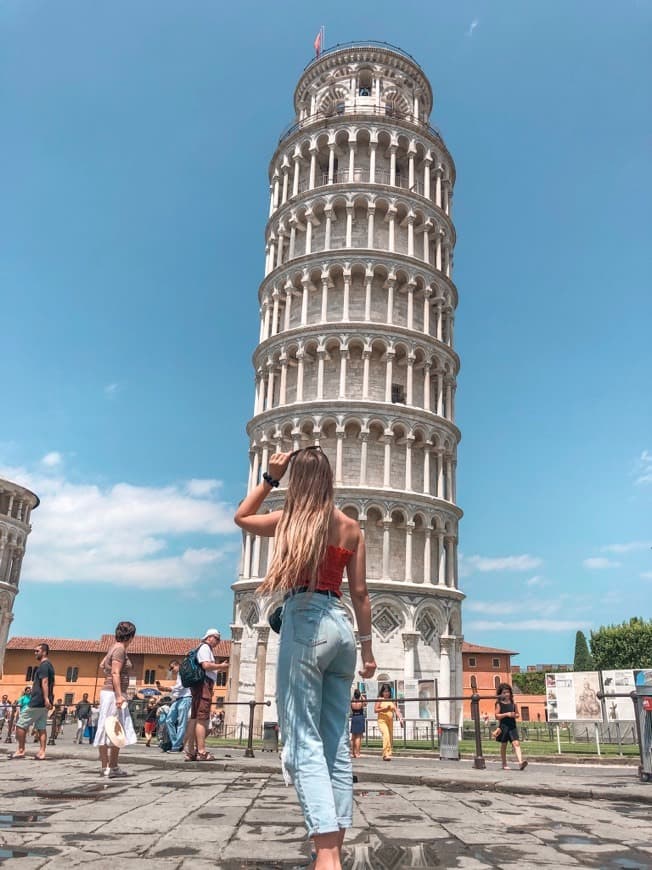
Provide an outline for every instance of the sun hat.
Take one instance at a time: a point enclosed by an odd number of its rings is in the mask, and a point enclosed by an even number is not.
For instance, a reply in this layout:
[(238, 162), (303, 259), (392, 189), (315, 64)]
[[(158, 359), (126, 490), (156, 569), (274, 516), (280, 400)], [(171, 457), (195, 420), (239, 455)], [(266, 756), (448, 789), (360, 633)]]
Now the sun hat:
[(105, 731), (107, 737), (113, 746), (120, 748), (124, 747), (126, 744), (126, 737), (124, 729), (117, 716), (108, 716), (105, 721)]
[(220, 640), (221, 636), (219, 629), (213, 628), (207, 629), (202, 638), (202, 641), (204, 641), (211, 636), (216, 636)]

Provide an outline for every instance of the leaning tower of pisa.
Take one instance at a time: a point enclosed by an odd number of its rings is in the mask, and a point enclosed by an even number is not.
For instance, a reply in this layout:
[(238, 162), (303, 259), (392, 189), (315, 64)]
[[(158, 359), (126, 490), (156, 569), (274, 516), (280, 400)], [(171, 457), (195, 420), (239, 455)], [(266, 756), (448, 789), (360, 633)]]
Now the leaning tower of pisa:
[(31, 511), (39, 505), (39, 498), (33, 492), (8, 480), (0, 479), (0, 676), (2, 670), (10, 626), (13, 619), (13, 604), (18, 591), (22, 562), (25, 551), (27, 538), (31, 530)]
[[(294, 92), (295, 120), (281, 135), (270, 163), (269, 217), (265, 231), (265, 274), (260, 287), (260, 340), (253, 357), (256, 378), (254, 412), (247, 428), (250, 440), (250, 488), (257, 483), (271, 453), (319, 443), (334, 467), (337, 506), (358, 520), (365, 534), (378, 678), (396, 681), (412, 694), (420, 681), (438, 680), (439, 695), (461, 695), (461, 599), (457, 575), (458, 522), (462, 514), (456, 503), (456, 449), (461, 435), (454, 422), (456, 378), (459, 367), (453, 328), (457, 294), (452, 275), (455, 232), (450, 211), (456, 168), (439, 132), (430, 124), (433, 90), (419, 65), (406, 52), (386, 44), (359, 42), (327, 50), (305, 68)], [(269, 629), (266, 616), (278, 601), (261, 599), (254, 594), (271, 558), (273, 542), (246, 534), (234, 599), (230, 700), (274, 699), (277, 638)], [(458, 708), (440, 705), (440, 721), (457, 721)], [(276, 509), (283, 501), (282, 487), (267, 498), (264, 509)], [(231, 707), (231, 722), (243, 716)]]

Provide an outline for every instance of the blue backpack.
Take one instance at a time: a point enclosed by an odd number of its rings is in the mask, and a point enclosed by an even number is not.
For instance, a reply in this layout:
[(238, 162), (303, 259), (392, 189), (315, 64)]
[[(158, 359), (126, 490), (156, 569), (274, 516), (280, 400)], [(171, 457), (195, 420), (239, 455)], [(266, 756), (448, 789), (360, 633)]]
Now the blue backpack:
[(181, 663), (179, 669), (179, 675), (183, 686), (189, 688), (202, 684), (205, 678), (204, 671), (197, 659), (197, 653), (199, 648), (195, 648), (190, 650)]

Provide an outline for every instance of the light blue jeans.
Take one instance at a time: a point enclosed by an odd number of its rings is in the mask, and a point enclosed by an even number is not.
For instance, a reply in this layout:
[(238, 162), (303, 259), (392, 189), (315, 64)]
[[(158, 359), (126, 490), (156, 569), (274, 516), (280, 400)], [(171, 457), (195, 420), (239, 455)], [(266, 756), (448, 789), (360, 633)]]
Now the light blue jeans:
[(310, 835), (330, 833), (352, 826), (353, 785), (347, 728), (351, 688), (355, 670), (356, 656), (355, 638), (344, 608), (336, 597), (303, 593), (289, 598), (284, 606), (277, 671), (277, 702), (281, 735), (283, 742), (282, 762), (286, 779), (294, 783)]
[(166, 721), (169, 738), (172, 744), (171, 751), (180, 751), (183, 745), (191, 704), (192, 699), (190, 695), (174, 701), (170, 708)]

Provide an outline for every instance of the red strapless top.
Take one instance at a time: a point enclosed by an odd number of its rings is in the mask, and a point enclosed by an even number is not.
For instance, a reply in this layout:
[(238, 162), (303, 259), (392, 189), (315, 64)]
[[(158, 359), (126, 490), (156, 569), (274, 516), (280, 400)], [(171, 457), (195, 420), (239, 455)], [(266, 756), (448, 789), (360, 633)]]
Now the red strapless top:
[(328, 545), (327, 549), (326, 556), (320, 568), (316, 589), (332, 592), (341, 597), (341, 586), (343, 578), (343, 574), (347, 563), (354, 551), (345, 548), (332, 545)]

